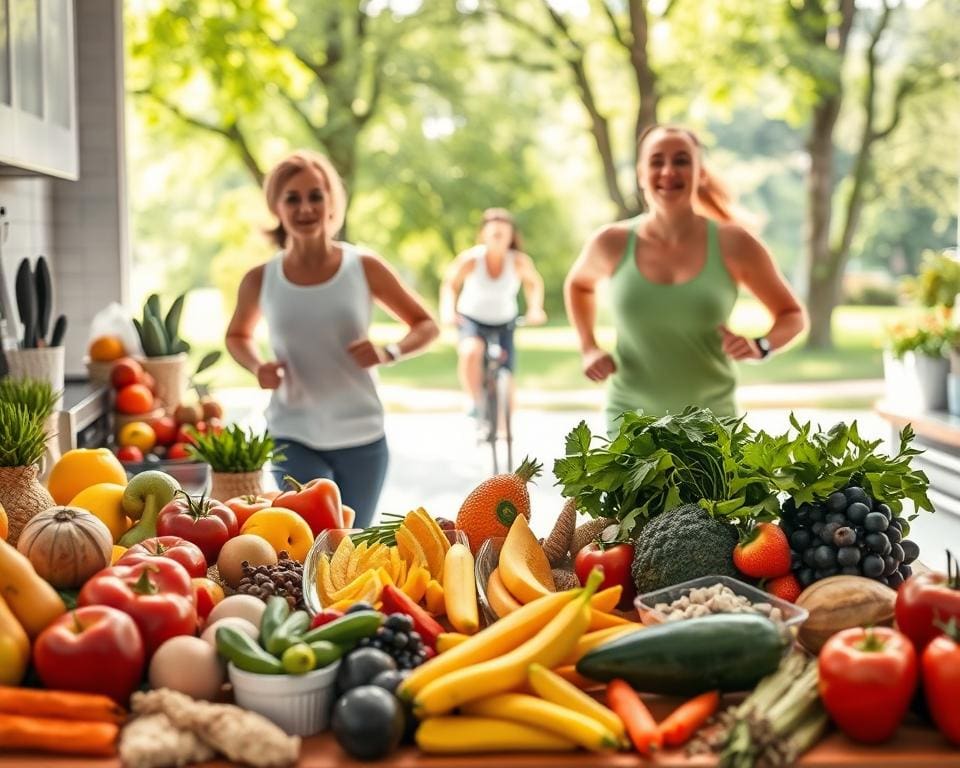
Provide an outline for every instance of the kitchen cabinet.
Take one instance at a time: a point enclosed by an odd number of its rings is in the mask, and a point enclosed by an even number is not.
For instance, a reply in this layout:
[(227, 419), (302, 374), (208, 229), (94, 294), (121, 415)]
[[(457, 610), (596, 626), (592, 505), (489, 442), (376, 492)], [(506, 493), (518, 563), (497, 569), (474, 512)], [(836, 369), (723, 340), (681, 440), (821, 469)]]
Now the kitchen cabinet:
[(73, 179), (78, 177), (78, 159), (74, 14), (74, 0), (0, 0), (0, 173), (7, 175), (24, 175), (41, 174)]

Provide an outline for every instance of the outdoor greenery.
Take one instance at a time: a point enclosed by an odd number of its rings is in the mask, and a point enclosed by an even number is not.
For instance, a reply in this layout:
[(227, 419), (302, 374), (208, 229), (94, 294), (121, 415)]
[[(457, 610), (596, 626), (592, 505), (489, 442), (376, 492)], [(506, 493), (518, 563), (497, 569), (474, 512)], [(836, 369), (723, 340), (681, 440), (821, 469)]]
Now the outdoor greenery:
[[(258, 187), (268, 167), (294, 147), (307, 146), (327, 152), (347, 181), (351, 201), (345, 235), (387, 256), (433, 305), (445, 265), (474, 240), (481, 209), (498, 204), (515, 211), (528, 249), (546, 278), (549, 313), (562, 318), (561, 280), (588, 234), (597, 226), (640, 211), (634, 173), (636, 133), (653, 121), (679, 121), (699, 131), (710, 163), (733, 187), (784, 271), (811, 308), (810, 352), (788, 354), (761, 367), (744, 367), (743, 380), (782, 373), (787, 380), (875, 375), (880, 369), (878, 349), (854, 343), (844, 326), (844, 274), (871, 272), (896, 276), (917, 272), (922, 252), (952, 245), (956, 230), (955, 136), (960, 132), (959, 72), (952, 45), (958, 0), (859, 2), (848, 0), (671, 0), (631, 4), (602, 0), (521, 0), (421, 1), (174, 0), (156, 4), (131, 0), (126, 4), (133, 236), (143, 295), (159, 280), (168, 299), (195, 286), (215, 286), (232, 308), (241, 274), (272, 254), (261, 231), (272, 224)], [(522, 349), (521, 375), (540, 386), (581, 386), (577, 362), (567, 347)], [(441, 343), (432, 353), (384, 372), (384, 379), (453, 383), (452, 347)]]

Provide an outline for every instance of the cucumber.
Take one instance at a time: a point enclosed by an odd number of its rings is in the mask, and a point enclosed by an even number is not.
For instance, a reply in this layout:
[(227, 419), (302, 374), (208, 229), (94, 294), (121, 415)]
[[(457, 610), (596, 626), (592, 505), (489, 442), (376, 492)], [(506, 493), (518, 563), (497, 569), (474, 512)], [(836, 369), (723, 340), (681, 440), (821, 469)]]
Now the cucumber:
[(244, 671), (262, 674), (281, 674), (285, 671), (282, 663), (258, 645), (256, 641), (247, 634), (229, 626), (224, 626), (217, 629), (215, 638), (218, 652), (221, 656), (232, 662), (236, 667)]
[(789, 643), (785, 633), (769, 619), (754, 614), (717, 614), (708, 616), (661, 624), (617, 638), (586, 653), (576, 664), (577, 672), (591, 679), (605, 682), (617, 678), (623, 678), (639, 691), (663, 694), (692, 695), (712, 690), (737, 691), (752, 689), (762, 678), (776, 670)]
[(266, 602), (266, 607), (261, 617), (259, 637), (259, 643), (261, 647), (268, 648), (270, 640), (276, 631), (290, 615), (290, 606), (285, 598), (277, 595), (271, 595)]
[(298, 610), (289, 614), (270, 636), (264, 646), (269, 653), (280, 658), (285, 650), (291, 646), (300, 642), (303, 635), (309, 629), (310, 621), (310, 615), (304, 610)]
[(310, 630), (300, 638), (302, 642), (310, 644), (323, 640), (343, 646), (354, 643), (362, 638), (374, 635), (384, 620), (383, 614), (372, 610), (365, 610), (347, 614), (319, 627)]

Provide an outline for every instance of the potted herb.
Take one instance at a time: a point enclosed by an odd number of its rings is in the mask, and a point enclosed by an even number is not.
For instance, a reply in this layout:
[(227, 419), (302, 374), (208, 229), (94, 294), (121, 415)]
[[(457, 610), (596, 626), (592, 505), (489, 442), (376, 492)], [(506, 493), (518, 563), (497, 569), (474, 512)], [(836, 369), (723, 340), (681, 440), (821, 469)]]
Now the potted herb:
[(56, 391), (50, 380), (35, 378), (8, 378), (0, 379), (0, 402), (21, 404), (44, 425), (47, 435), (46, 455), (47, 459), (46, 466), (47, 472), (59, 458), (59, 449), (56, 437), (56, 417), (55, 412), (62, 395), (61, 391)]
[(241, 495), (259, 495), (263, 490), (263, 469), (266, 462), (284, 459), (269, 433), (255, 434), (252, 429), (246, 432), (236, 423), (222, 430), (213, 430), (204, 435), (197, 435), (195, 444), (187, 448), (191, 456), (209, 464), (212, 471), (212, 483), (210, 497), (222, 501)]
[(54, 505), (54, 500), (38, 479), (39, 463), (44, 455), (48, 434), (43, 420), (25, 404), (0, 399), (0, 505), (6, 512), (9, 522), (8, 542), (15, 546), (23, 527), (36, 515)]
[(885, 375), (889, 399), (910, 402), (919, 401), (925, 410), (945, 410), (947, 406), (947, 377), (949, 369), (948, 353), (958, 339), (957, 329), (950, 327), (942, 313), (932, 312), (923, 316), (917, 321), (896, 326), (890, 331), (890, 349), (885, 358)]
[(139, 336), (144, 356), (142, 363), (144, 370), (152, 376), (156, 382), (155, 393), (167, 413), (172, 413), (182, 400), (187, 386), (186, 360), (190, 347), (189, 343), (179, 337), (179, 325), (186, 294), (181, 294), (174, 301), (167, 312), (163, 313), (158, 294), (151, 294), (143, 306), (142, 319), (132, 318)]

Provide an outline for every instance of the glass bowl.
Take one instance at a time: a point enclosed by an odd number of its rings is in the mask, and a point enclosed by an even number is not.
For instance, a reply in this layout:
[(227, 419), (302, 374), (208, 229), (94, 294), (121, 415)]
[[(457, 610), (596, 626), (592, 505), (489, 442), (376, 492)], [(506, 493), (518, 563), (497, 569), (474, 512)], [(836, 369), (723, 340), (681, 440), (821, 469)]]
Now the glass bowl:
[(170, 475), (178, 481), (185, 492), (192, 496), (198, 496), (207, 492), (210, 488), (211, 472), (210, 465), (204, 462), (187, 459), (177, 459), (173, 460), (164, 460), (127, 463), (122, 463), (129, 479), (141, 472), (149, 470), (158, 470)]
[(746, 598), (751, 605), (764, 604), (780, 610), (780, 622), (792, 637), (796, 637), (800, 626), (808, 616), (808, 610), (772, 595), (737, 579), (724, 575), (717, 575), (698, 578), (637, 596), (634, 603), (641, 622), (646, 625), (652, 625), (667, 622), (667, 616), (657, 605), (670, 604), (684, 596), (688, 596), (692, 590), (720, 584), (727, 587), (736, 595)]
[[(304, 561), (302, 583), (303, 601), (309, 613), (314, 614), (321, 612), (325, 607), (317, 586), (319, 564), (321, 555), (332, 555), (344, 538), (360, 533), (365, 529), (357, 528), (339, 528), (321, 531), (317, 536)], [(442, 530), (450, 543), (461, 543), (469, 548), (468, 539), (464, 531), (458, 530)]]
[(500, 618), (490, 604), (487, 594), (487, 585), (491, 574), (498, 567), (500, 552), (506, 537), (492, 537), (485, 540), (478, 549), (475, 559), (475, 577), (478, 601), (487, 625), (491, 624)]

